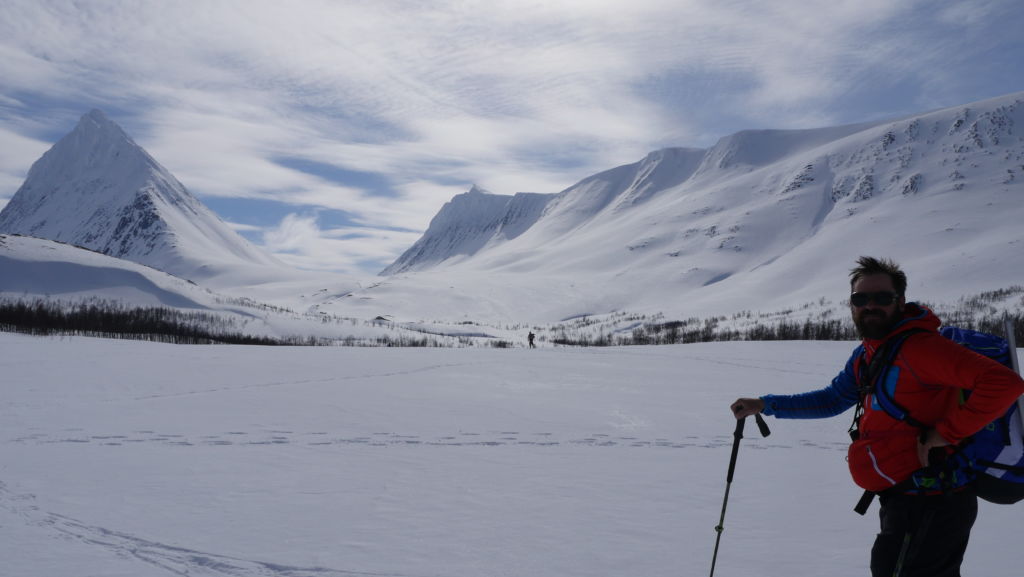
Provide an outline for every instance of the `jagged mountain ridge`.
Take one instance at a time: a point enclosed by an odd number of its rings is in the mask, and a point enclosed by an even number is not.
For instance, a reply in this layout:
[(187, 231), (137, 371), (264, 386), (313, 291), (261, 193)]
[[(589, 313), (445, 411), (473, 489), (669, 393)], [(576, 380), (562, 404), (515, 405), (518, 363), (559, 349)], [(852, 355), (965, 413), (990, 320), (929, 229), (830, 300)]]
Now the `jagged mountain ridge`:
[(186, 278), (203, 279), (237, 267), (279, 267), (281, 263), (243, 239), (198, 200), (172, 175), (98, 109), (83, 115), (77, 126), (33, 164), (24, 183), (0, 214), (0, 232), (28, 235), (84, 247), (107, 255), (132, 261)]

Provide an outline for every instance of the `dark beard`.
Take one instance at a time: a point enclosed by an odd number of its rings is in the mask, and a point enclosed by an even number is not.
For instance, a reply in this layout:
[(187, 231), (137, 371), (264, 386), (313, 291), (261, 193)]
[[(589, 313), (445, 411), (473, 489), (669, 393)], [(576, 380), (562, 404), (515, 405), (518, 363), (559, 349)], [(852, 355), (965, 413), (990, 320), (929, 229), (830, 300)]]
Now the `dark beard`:
[(863, 311), (854, 318), (854, 323), (862, 339), (882, 340), (888, 335), (901, 318), (900, 311), (890, 316), (886, 312), (878, 310), (872, 311)]

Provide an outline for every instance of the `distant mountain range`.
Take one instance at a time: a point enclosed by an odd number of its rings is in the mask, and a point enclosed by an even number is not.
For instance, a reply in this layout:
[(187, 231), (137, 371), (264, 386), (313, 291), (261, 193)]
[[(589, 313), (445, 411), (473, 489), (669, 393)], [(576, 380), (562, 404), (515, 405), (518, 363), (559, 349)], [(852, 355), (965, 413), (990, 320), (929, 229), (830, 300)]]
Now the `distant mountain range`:
[[(553, 322), (568, 318), (631, 311), (677, 318), (787, 309), (819, 300), (819, 309), (835, 308), (822, 299), (840, 299), (848, 289), (846, 273), (861, 254), (894, 257), (909, 269), (911, 298), (938, 301), (1024, 284), (1024, 92), (998, 98), (895, 120), (809, 130), (750, 130), (724, 137), (710, 149), (672, 148), (656, 151), (639, 161), (595, 174), (559, 193), (492, 194), (477, 187), (455, 197), (438, 212), (423, 236), (376, 279), (348, 280), (311, 273), (287, 276), (284, 266), (234, 233), (109, 119), (96, 110), (84, 116), (77, 127), (34, 164), (25, 183), (0, 214), (0, 231), (56, 240), (140, 263), (210, 287), (223, 275), (245, 276), (245, 290), (233, 294), (309, 311), (363, 318)], [(9, 262), (28, 263), (35, 257), (22, 254)], [(22, 251), (22, 244), (7, 242), (7, 251)], [(41, 280), (30, 293), (48, 293)], [(1, 279), (0, 293), (14, 290)]]
[[(906, 263), (917, 298), (946, 298), (1024, 283), (1024, 92), (890, 121), (808, 130), (748, 130), (723, 138), (710, 149), (674, 148), (656, 151), (640, 161), (591, 176), (558, 194), (501, 196), (475, 189), (456, 197), (442, 208), (422, 238), (383, 273), (392, 277), (392, 288), (410, 283), (465, 286), (462, 296), (492, 294), (492, 285), (532, 285), (546, 296), (539, 300), (530, 292), (529, 307), (570, 297), (576, 304), (559, 307), (566, 314), (616, 310), (717, 311), (798, 304), (824, 295), (841, 296), (847, 271), (859, 254), (890, 256)], [(505, 223), (515, 223), (509, 235)]]
[(64, 242), (142, 264), (185, 278), (199, 281), (239, 267), (282, 267), (282, 263), (246, 241), (186, 190), (180, 182), (100, 111), (94, 110), (82, 117), (77, 126), (33, 164), (24, 183), (0, 214), (0, 233), (19, 234)]

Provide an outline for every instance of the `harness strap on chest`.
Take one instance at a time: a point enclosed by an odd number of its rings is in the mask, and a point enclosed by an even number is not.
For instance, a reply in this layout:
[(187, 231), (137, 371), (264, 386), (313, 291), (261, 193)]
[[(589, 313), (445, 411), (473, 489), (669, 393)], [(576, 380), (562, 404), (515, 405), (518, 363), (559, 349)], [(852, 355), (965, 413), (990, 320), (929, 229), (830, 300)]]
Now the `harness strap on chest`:
[[(901, 347), (910, 336), (925, 331), (921, 329), (910, 329), (884, 342), (875, 352), (869, 364), (863, 356), (859, 359), (858, 374), (858, 387), (860, 394), (854, 417), (854, 421), (850, 428), (850, 435), (853, 440), (860, 438), (859, 426), (860, 420), (864, 413), (864, 406), (868, 395), (873, 395), (880, 408), (891, 417), (923, 431), (928, 427), (914, 418), (894, 400), (892, 395), (885, 387), (885, 377)], [(864, 516), (875, 496), (875, 492), (865, 491), (853, 510)], [(901, 492), (913, 489), (915, 485), (911, 478), (889, 489), (891, 491)], [(947, 492), (943, 487), (943, 493)]]
[(864, 405), (868, 395), (873, 395), (878, 404), (890, 417), (908, 424), (916, 428), (926, 428), (923, 424), (913, 418), (907, 411), (897, 404), (884, 385), (884, 378), (905, 341), (912, 335), (925, 331), (918, 329), (912, 329), (903, 332), (887, 340), (875, 351), (870, 363), (865, 360), (863, 355), (859, 360), (858, 377), (859, 400), (855, 410), (854, 419), (849, 431), (853, 440), (859, 439), (859, 424), (864, 412)]

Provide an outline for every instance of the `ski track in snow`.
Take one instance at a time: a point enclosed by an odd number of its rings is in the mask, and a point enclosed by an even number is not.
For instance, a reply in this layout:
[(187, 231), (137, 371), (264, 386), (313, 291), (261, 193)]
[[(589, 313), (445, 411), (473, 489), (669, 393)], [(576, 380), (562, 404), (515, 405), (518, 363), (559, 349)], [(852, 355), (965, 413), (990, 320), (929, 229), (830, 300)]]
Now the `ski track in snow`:
[[(496, 430), (481, 432), (458, 431), (455, 435), (432, 438), (388, 432), (377, 432), (361, 437), (333, 436), (324, 431), (297, 433), (291, 430), (267, 429), (251, 432), (236, 430), (194, 439), (178, 434), (163, 434), (154, 430), (137, 430), (128, 435), (88, 435), (81, 429), (66, 429), (55, 435), (35, 434), (6, 441), (10, 443), (42, 445), (51, 444), (75, 444), (108, 447), (113, 451), (130, 444), (145, 443), (176, 447), (208, 446), (232, 450), (257, 446), (280, 448), (295, 444), (310, 446), (427, 447), (494, 447), (498, 450), (516, 446), (544, 450), (561, 446), (628, 449), (695, 449), (712, 450), (730, 446), (733, 437), (725, 435), (704, 439), (689, 437), (682, 441), (604, 435), (572, 436), (560, 441), (550, 431), (527, 434), (512, 430)], [(123, 559), (135, 559), (173, 575), (219, 577), (421, 577), (403, 574), (348, 571), (321, 567), (296, 567), (229, 557), (220, 554), (174, 546), (82, 522), (38, 507), (33, 494), (15, 495), (0, 481), (0, 506), (28, 524), (49, 529), (56, 537), (76, 540), (88, 545), (103, 548)], [(846, 443), (823, 443), (801, 440), (799, 446), (831, 451), (846, 451)], [(790, 444), (771, 444), (762, 440), (748, 445), (746, 449), (763, 450), (794, 447)]]
[[(455, 451), (666, 451), (670, 450), (719, 451), (733, 444), (732, 435), (642, 435), (647, 422), (617, 410), (612, 430), (556, 428), (542, 425), (529, 429), (443, 429), (425, 431), (415, 425), (406, 430), (385, 425), (378, 428), (365, 424), (336, 429), (299, 429), (255, 422), (198, 432), (194, 429), (142, 428), (94, 425), (83, 428), (32, 428), (0, 443), (36, 446), (56, 446), (103, 452), (131, 451), (132, 447), (159, 448), (169, 451), (293, 451), (297, 449), (334, 452), (357, 448), (362, 450)], [(388, 572), (350, 571), (325, 567), (301, 567), (249, 559), (179, 547), (84, 521), (41, 508), (32, 493), (15, 494), (0, 480), (0, 513), (5, 519), (42, 529), (56, 540), (73, 541), (118, 558), (144, 563), (160, 574), (203, 577), (435, 577)], [(405, 369), (324, 378), (276, 380), (233, 385), (213, 380), (187, 390), (136, 396), (135, 400), (227, 393), (237, 390), (327, 384), (334, 382), (426, 374), (443, 369), (483, 363), (426, 364)], [(752, 438), (744, 450), (811, 448), (832, 452), (846, 450), (846, 443), (806, 439), (781, 441)], [(752, 369), (821, 376), (813, 367), (777, 367), (755, 360), (694, 356), (692, 361), (739, 366)]]
[[(57, 433), (35, 433), (11, 439), (6, 442), (38, 445), (53, 444), (99, 445), (113, 448), (136, 444), (156, 444), (181, 447), (209, 446), (214, 447), (280, 446), (299, 445), (320, 447), (360, 445), (374, 447), (407, 446), (451, 447), (543, 447), (576, 446), (610, 448), (716, 449), (733, 444), (732, 435), (720, 435), (709, 438), (689, 436), (682, 439), (646, 438), (628, 435), (622, 436), (601, 433), (561, 437), (549, 432), (523, 433), (516, 431), (456, 432), (449, 435), (433, 436), (395, 432), (374, 432), (358, 436), (333, 434), (321, 431), (300, 433), (288, 430), (230, 431), (220, 434), (191, 437), (181, 434), (142, 430), (124, 434), (111, 433), (91, 434), (79, 429), (68, 429)], [(803, 439), (798, 441), (800, 446), (831, 450), (845, 451), (848, 444), (841, 442), (822, 442)], [(793, 448), (792, 444), (759, 441), (749, 445), (752, 450), (764, 450), (778, 448)]]
[(255, 389), (298, 386), (313, 384), (346, 381), (360, 381), (372, 379), (407, 376), (455, 367), (464, 367), (476, 365), (487, 364), (482, 361), (477, 363), (455, 363), (431, 365), (407, 370), (358, 375), (336, 376), (318, 379), (312, 379), (296, 380), (292, 379), (259, 383), (254, 383), (236, 386), (216, 386), (205, 389), (171, 393), (156, 394), (134, 397), (134, 400), (146, 400), (228, 392), (249, 389)]
[[(180, 434), (169, 434), (146, 430), (124, 435), (111, 434), (89, 435), (78, 429), (70, 429), (55, 435), (38, 433), (6, 441), (10, 443), (46, 444), (60, 443), (103, 446), (114, 450), (131, 443), (153, 443), (177, 447), (208, 446), (230, 450), (250, 446), (286, 446), (296, 443), (313, 446), (373, 446), (497, 447), (527, 446), (539, 450), (562, 445), (601, 448), (636, 449), (718, 449), (732, 445), (732, 435), (721, 435), (702, 439), (696, 436), (680, 441), (597, 434), (558, 439), (551, 433), (522, 433), (515, 431), (461, 432), (448, 436), (424, 438), (419, 435), (384, 432), (355, 437), (333, 436), (325, 432), (297, 433), (286, 430), (264, 430), (254, 433), (234, 431), (192, 439)], [(42, 510), (34, 504), (35, 496), (31, 494), (12, 494), (0, 480), (0, 507), (26, 523), (49, 529), (56, 538), (73, 539), (90, 546), (102, 548), (121, 558), (133, 558), (160, 569), (170, 575), (218, 577), (423, 577), (403, 574), (350, 571), (320, 567), (298, 567), (244, 559), (168, 545), (85, 522), (56, 513)], [(832, 451), (845, 451), (846, 443), (823, 443), (801, 439), (799, 446)], [(792, 444), (770, 443), (760, 440), (747, 445), (747, 449), (793, 448)]]
[(51, 512), (44, 511), (34, 504), (35, 496), (30, 494), (13, 494), (0, 480), (0, 510), (5, 510), (26, 523), (51, 530), (57, 538), (76, 540), (87, 545), (103, 548), (117, 557), (136, 559), (165, 571), (168, 575), (220, 577), (425, 577), (405, 574), (350, 571), (319, 567), (297, 567), (266, 562), (242, 559), (168, 545), (82, 522), (72, 518)]

